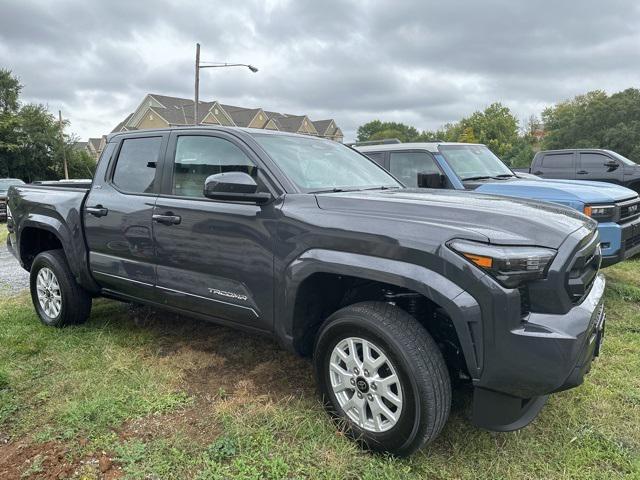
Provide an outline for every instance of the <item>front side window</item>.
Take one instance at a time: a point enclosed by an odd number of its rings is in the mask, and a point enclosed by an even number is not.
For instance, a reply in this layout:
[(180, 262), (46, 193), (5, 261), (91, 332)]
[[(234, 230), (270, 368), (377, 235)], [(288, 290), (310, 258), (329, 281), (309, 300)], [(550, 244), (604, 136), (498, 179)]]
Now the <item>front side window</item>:
[(440, 145), (439, 150), (447, 161), (447, 162), (462, 181), (467, 180), (500, 177), (510, 177), (514, 175), (507, 166), (484, 145)]
[(424, 152), (392, 152), (390, 159), (390, 169), (391, 173), (408, 187), (418, 187), (418, 174), (425, 173), (441, 173), (432, 156)]
[(609, 167), (605, 164), (608, 162), (615, 161), (604, 155), (595, 153), (580, 153), (580, 162), (581, 168), (591, 171), (606, 171)]
[(173, 172), (173, 179), (172, 194), (180, 196), (193, 197), (204, 197), (203, 192), (206, 178), (214, 174), (237, 171), (245, 172), (255, 178), (260, 186), (257, 176), (258, 168), (246, 155), (240, 148), (229, 141), (222, 138), (207, 136), (179, 136), (177, 140), (176, 151)]
[(149, 193), (153, 192), (156, 169), (162, 141), (162, 137), (145, 137), (143, 138), (130, 138), (123, 141), (117, 161), (113, 177), (113, 184), (121, 190), (130, 193)]
[(329, 140), (309, 137), (282, 135), (273, 135), (256, 133), (252, 136), (269, 155), (286, 176), (303, 191), (308, 192), (356, 190), (381, 187), (400, 188), (400, 184), (384, 170), (366, 157), (339, 143)]

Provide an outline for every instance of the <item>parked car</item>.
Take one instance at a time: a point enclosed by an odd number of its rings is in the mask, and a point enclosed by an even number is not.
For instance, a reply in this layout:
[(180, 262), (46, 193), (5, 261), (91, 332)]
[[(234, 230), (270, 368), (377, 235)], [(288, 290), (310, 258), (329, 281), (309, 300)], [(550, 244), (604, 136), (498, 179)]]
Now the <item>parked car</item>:
[(0, 178), (0, 221), (6, 220), (7, 216), (7, 194), (8, 190), (11, 185), (20, 185), (25, 183), (22, 180), (13, 178)]
[(544, 178), (559, 179), (573, 179), (608, 182), (625, 186), (640, 193), (640, 165), (611, 150), (599, 149), (565, 149), (563, 150), (549, 150), (536, 153), (530, 167), (526, 171)]
[(552, 202), (568, 206), (586, 214), (598, 221), (603, 255), (603, 266), (608, 266), (640, 253), (640, 199), (637, 193), (622, 186), (596, 182), (569, 180), (540, 180), (526, 173), (522, 174), (511, 170), (484, 145), (459, 143), (434, 142), (430, 143), (395, 143), (354, 147), (388, 170), (407, 186), (465, 190)]
[(317, 383), (328, 411), (351, 437), (372, 449), (406, 456), (437, 436), (450, 414), (451, 380), (468, 382), (473, 388), (473, 423), (490, 430), (507, 431), (525, 427), (538, 413), (550, 394), (580, 385), (599, 351), (605, 320), (603, 297), (605, 281), (599, 270), (601, 254), (596, 222), (572, 209), (539, 202), (461, 192), (405, 189), (395, 178), (362, 154), (330, 140), (279, 132), (223, 127), (193, 127), (110, 134), (90, 188), (67, 184), (29, 185), (10, 188), (9, 248), (30, 273), (32, 301), (42, 323), (58, 327), (86, 322), (94, 295), (143, 303), (270, 336), (295, 353), (312, 356)]

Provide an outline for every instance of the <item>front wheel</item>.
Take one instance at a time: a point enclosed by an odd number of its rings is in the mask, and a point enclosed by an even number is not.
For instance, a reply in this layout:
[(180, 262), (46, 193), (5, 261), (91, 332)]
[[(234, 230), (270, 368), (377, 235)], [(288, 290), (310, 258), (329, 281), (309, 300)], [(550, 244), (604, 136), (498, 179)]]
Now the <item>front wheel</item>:
[(314, 352), (314, 367), (320, 393), (327, 409), (349, 436), (371, 450), (391, 453), (400, 456), (407, 456), (434, 439), (442, 429), (449, 415), (451, 399), (451, 388), (449, 374), (441, 352), (430, 335), (418, 321), (399, 307), (381, 302), (363, 302), (340, 309), (329, 318), (319, 333)]
[(37, 255), (33, 262), (30, 272), (30, 286), (32, 301), (40, 320), (47, 326), (61, 327), (80, 324), (86, 321), (91, 311), (92, 299), (88, 292), (78, 285), (68, 265), (63, 250), (44, 251)]

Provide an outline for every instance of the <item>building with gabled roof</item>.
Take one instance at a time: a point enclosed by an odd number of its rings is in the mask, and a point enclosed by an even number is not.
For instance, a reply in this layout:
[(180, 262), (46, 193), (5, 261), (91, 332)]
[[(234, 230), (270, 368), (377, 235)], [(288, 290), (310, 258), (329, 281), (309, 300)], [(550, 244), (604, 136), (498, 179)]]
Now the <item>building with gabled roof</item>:
[[(218, 101), (200, 101), (198, 107), (198, 124), (212, 125), (235, 126), (283, 131), (327, 138), (342, 143), (343, 135), (333, 119), (329, 120), (312, 121), (307, 115), (284, 114), (270, 111), (266, 111), (261, 108), (248, 108), (219, 103)], [(194, 123), (194, 100), (157, 94), (147, 94), (137, 108), (113, 129), (112, 133), (132, 130), (191, 125)]]

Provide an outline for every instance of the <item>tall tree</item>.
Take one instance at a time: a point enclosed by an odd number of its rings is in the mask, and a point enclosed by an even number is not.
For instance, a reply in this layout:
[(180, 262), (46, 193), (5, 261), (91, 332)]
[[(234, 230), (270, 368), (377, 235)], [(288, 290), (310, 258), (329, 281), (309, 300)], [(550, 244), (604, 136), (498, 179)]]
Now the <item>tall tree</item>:
[(63, 151), (69, 160), (70, 178), (86, 178), (91, 176), (95, 164), (85, 152), (80, 152), (73, 148), (77, 140), (67, 135), (63, 135), (63, 141), (60, 140), (60, 127), (54, 116), (42, 105), (27, 104), (22, 106), (19, 101), (19, 95), (22, 87), (17, 79), (7, 70), (0, 69), (0, 177), (16, 177), (27, 181), (57, 179), (63, 178)]
[(22, 86), (17, 78), (13, 76), (11, 70), (0, 69), (0, 115), (11, 113), (16, 113), (19, 107), (19, 101), (18, 103), (19, 96)]
[(419, 135), (418, 131), (415, 127), (396, 122), (382, 122), (379, 120), (374, 120), (359, 127), (357, 131), (357, 141), (361, 142), (373, 140), (379, 140), (387, 138), (396, 138), (403, 142), (407, 142), (415, 140)]
[(544, 149), (576, 148), (605, 148), (614, 150), (640, 164), (640, 89), (631, 88), (608, 96), (606, 92), (598, 90), (587, 93), (545, 109), (542, 114), (545, 133), (542, 143)]

